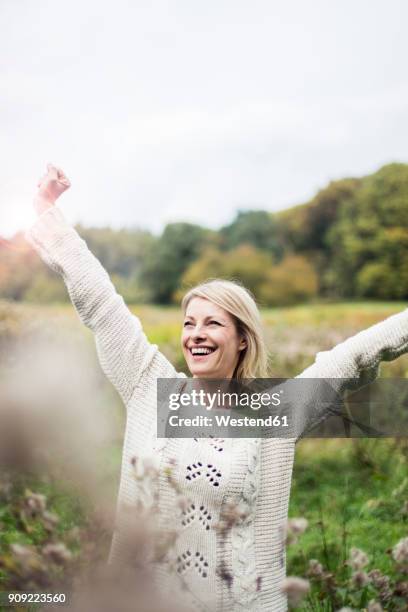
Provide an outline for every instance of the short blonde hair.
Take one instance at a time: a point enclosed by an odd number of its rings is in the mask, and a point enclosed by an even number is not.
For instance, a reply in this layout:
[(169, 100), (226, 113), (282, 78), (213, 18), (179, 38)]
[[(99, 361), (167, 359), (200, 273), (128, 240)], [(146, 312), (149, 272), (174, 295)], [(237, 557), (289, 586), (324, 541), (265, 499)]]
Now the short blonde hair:
[(263, 377), (267, 377), (268, 371), (267, 365), (268, 359), (260, 314), (253, 295), (246, 288), (236, 281), (217, 279), (210, 279), (189, 290), (183, 298), (181, 305), (183, 312), (185, 313), (189, 303), (195, 296), (206, 299), (221, 307), (233, 317), (238, 332), (246, 341), (247, 346), (242, 351), (233, 377), (239, 379)]

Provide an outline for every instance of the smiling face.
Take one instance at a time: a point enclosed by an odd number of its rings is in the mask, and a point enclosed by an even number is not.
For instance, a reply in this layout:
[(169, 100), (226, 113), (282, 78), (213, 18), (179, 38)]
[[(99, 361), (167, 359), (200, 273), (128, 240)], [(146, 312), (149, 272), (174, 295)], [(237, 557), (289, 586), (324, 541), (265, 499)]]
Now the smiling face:
[(233, 317), (226, 311), (210, 301), (199, 297), (195, 297), (188, 303), (184, 319), (181, 342), (184, 356), (192, 376), (196, 378), (216, 378), (220, 379), (232, 377), (238, 362), (241, 352), (246, 346), (246, 341), (239, 336)]

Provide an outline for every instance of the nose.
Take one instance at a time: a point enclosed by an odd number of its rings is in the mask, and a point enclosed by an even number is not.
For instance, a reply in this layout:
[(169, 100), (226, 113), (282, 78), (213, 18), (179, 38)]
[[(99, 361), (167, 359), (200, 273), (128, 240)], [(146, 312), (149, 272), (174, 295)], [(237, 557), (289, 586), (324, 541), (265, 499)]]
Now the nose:
[(196, 342), (201, 341), (199, 340), (204, 340), (206, 336), (204, 331), (202, 327), (198, 322), (192, 331), (191, 334), (192, 339)]

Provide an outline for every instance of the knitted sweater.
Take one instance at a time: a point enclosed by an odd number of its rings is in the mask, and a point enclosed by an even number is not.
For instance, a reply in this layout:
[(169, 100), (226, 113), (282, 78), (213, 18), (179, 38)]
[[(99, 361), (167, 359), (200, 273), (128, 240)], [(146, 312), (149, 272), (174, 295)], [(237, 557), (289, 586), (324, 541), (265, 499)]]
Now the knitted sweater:
[[(123, 300), (116, 292), (106, 272), (74, 229), (68, 225), (59, 209), (54, 207), (41, 215), (25, 236), (47, 264), (62, 275), (80, 319), (94, 332), (99, 360), (104, 371), (119, 393), (127, 409), (127, 413), (116, 524), (110, 557), (110, 561), (120, 561), (126, 547), (126, 508), (141, 504), (148, 508), (154, 498), (158, 499), (162, 523), (177, 529), (179, 534), (170, 561), (174, 562), (176, 573), (187, 587), (183, 594), (190, 610), (249, 612), (283, 611), (287, 609), (286, 597), (280, 592), (280, 583), (285, 576), (285, 549), (283, 531), (287, 518), (289, 496), (296, 439), (156, 439), (156, 378), (186, 377), (178, 373), (156, 346), (149, 343), (138, 318), (130, 313)], [(377, 376), (380, 361), (394, 359), (408, 351), (408, 309), (361, 332), (330, 350), (317, 353), (314, 364), (301, 373), (300, 378), (342, 378), (342, 388), (366, 384)], [(226, 533), (215, 528), (223, 510), (230, 501), (244, 514)], [(159, 477), (146, 484), (149, 479), (134, 479), (134, 457), (141, 467), (148, 459), (160, 468)], [(160, 588), (168, 588), (170, 571), (161, 564), (157, 571)], [(171, 468), (176, 487), (170, 485), (165, 473), (165, 467)], [(181, 491), (188, 503), (183, 506), (176, 502)]]

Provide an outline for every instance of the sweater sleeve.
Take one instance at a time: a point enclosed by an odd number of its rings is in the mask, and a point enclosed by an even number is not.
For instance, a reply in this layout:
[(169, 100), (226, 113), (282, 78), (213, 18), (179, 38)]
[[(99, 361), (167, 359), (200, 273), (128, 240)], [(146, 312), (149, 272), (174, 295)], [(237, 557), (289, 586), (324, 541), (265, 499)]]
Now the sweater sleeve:
[[(324, 379), (332, 386), (336, 394), (341, 398), (347, 390), (356, 390), (374, 381), (378, 375), (381, 361), (391, 361), (408, 352), (408, 309), (405, 310), (386, 319), (360, 332), (339, 344), (330, 350), (317, 353), (315, 362), (301, 373), (297, 378)], [(310, 407), (297, 416), (298, 433), (302, 434), (306, 428), (313, 427), (329, 415), (323, 410), (312, 410)], [(314, 387), (306, 385), (306, 390)], [(302, 405), (307, 407), (307, 401)]]
[(94, 332), (99, 362), (103, 370), (120, 394), (125, 404), (129, 401), (144, 372), (150, 367), (159, 376), (177, 376), (174, 368), (158, 350), (157, 346), (150, 344), (143, 332), (140, 320), (130, 312), (121, 296), (117, 294), (108, 274), (88, 248), (85, 242), (66, 221), (60, 209), (54, 206), (43, 213), (26, 233), (26, 238), (49, 266), (63, 277), (73, 304), (82, 322)]

